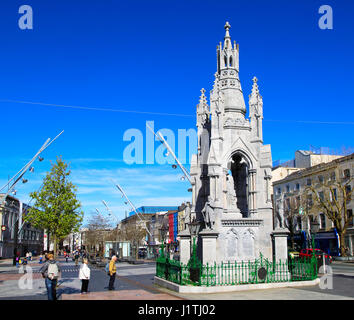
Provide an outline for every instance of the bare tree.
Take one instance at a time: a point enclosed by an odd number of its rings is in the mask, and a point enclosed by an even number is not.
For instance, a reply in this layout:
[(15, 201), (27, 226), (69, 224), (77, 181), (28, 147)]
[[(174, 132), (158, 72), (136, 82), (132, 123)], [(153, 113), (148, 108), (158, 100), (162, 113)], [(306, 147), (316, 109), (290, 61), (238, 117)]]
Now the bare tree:
[(134, 249), (134, 253), (135, 259), (138, 259), (138, 249), (140, 245), (145, 238), (147, 233), (145, 228), (138, 224), (134, 223), (128, 223), (130, 224), (125, 224), (122, 228), (120, 232), (120, 238), (125, 241), (129, 241), (132, 245)]
[(323, 212), (330, 221), (332, 221), (339, 235), (340, 250), (341, 256), (346, 256), (345, 243), (345, 236), (348, 228), (353, 217), (349, 215), (348, 204), (351, 200), (352, 190), (351, 185), (352, 177), (344, 171), (342, 172), (337, 165), (334, 169), (322, 179), (319, 186), (307, 186), (306, 191), (312, 195), (313, 195), (314, 201), (312, 211), (317, 212)]
[(109, 221), (105, 217), (98, 213), (92, 213), (89, 221), (87, 225), (88, 230), (85, 233), (85, 243), (89, 248), (90, 253), (93, 253), (91, 249), (93, 247), (95, 247), (95, 254), (97, 253), (96, 248), (98, 244), (99, 247), (99, 255), (102, 256), (104, 255), (104, 242), (107, 241), (107, 236), (112, 232), (109, 232), (110, 226)]
[(290, 233), (291, 247), (294, 251), (295, 247), (295, 242), (294, 238), (297, 228), (296, 229), (297, 223), (297, 218), (299, 217), (302, 219), (307, 216), (307, 211), (301, 209), (308, 205), (308, 199), (298, 194), (289, 193), (284, 200), (284, 225), (288, 229)]

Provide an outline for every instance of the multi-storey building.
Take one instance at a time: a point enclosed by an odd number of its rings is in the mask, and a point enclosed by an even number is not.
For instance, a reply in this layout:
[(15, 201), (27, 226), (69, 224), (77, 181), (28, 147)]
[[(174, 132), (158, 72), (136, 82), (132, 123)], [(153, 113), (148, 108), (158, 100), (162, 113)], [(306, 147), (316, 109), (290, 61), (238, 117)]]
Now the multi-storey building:
[(0, 238), (0, 258), (12, 258), (16, 254), (23, 256), (28, 252), (32, 252), (32, 254), (40, 254), (43, 250), (44, 231), (33, 227), (30, 223), (26, 223), (23, 219), (30, 207), (14, 197), (9, 195), (8, 194), (4, 200), (5, 195), (3, 193), (0, 197), (0, 219), (1, 223)]
[(343, 219), (341, 221), (344, 226), (344, 217), (348, 217), (347, 227), (347, 231), (345, 235), (345, 245), (350, 255), (353, 255), (354, 236), (353, 219), (353, 214), (354, 204), (353, 197), (347, 197), (345, 202), (343, 190), (346, 194), (350, 194), (353, 188), (354, 166), (354, 154), (337, 158), (329, 162), (318, 164), (292, 173), (280, 180), (273, 182), (273, 198), (275, 211), (274, 222), (278, 221), (279, 208), (283, 208), (284, 216), (292, 221), (293, 238), (299, 247), (309, 246), (310, 237), (314, 234), (316, 246), (333, 255), (339, 255), (339, 245), (340, 241), (337, 229), (333, 222), (320, 207), (316, 205), (314, 197), (317, 195), (322, 200), (328, 201), (328, 205), (334, 207), (333, 211), (336, 212), (336, 203), (338, 208), (342, 207), (347, 212), (342, 212)]
[[(161, 243), (160, 234), (161, 224), (162, 220), (158, 216), (166, 214), (169, 210), (177, 210), (177, 206), (144, 206), (137, 208), (138, 216), (135, 211), (130, 212), (128, 216), (121, 221), (120, 225), (121, 231), (132, 226), (138, 226), (142, 229), (146, 229), (149, 230), (150, 234), (147, 233), (145, 237), (139, 240), (140, 245), (146, 247), (148, 250), (148, 255), (152, 256), (158, 247)], [(127, 238), (122, 240), (128, 240)]]

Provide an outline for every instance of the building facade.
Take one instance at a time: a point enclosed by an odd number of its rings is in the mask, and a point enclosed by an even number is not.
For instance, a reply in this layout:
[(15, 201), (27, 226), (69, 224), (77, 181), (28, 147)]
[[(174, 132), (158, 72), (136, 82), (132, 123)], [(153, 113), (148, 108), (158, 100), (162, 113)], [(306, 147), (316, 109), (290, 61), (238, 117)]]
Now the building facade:
[[(348, 156), (337, 158), (329, 162), (318, 164), (295, 172), (280, 180), (273, 182), (274, 214), (275, 212), (274, 220), (276, 224), (279, 219), (278, 216), (284, 213), (284, 218), (291, 220), (290, 226), (294, 229), (294, 239), (288, 239), (295, 242), (297, 248), (306, 247), (310, 246), (310, 242), (314, 236), (316, 246), (334, 256), (339, 256), (339, 247), (340, 241), (338, 231), (332, 219), (329, 219), (324, 210), (316, 206), (316, 196), (333, 208), (333, 212), (342, 211), (342, 225), (347, 222), (347, 231), (345, 237), (345, 243), (348, 250), (348, 254), (353, 255), (353, 237), (354, 233), (353, 222), (353, 216), (354, 202), (351, 196), (345, 198), (346, 195), (350, 195), (353, 188), (354, 166), (354, 154)], [(315, 193), (309, 191), (314, 189)]]
[[(161, 243), (161, 236), (160, 232), (161, 228), (161, 224), (163, 224), (163, 217), (168, 211), (173, 210), (177, 210), (178, 206), (143, 206), (136, 209), (139, 214), (138, 216), (135, 211), (130, 212), (127, 218), (123, 219), (120, 224), (119, 227), (123, 235), (125, 230), (127, 230), (132, 227), (135, 226), (141, 229), (146, 229), (150, 232), (143, 233), (146, 235), (140, 239), (136, 239), (135, 242), (138, 241), (140, 246), (146, 248), (149, 257), (155, 256), (157, 252), (158, 248)], [(124, 240), (132, 240), (130, 239), (121, 239)], [(133, 248), (133, 244), (131, 247)]]
[(1, 225), (0, 236), (0, 258), (12, 258), (16, 254), (23, 256), (28, 252), (32, 252), (32, 254), (40, 254), (43, 250), (44, 231), (33, 227), (31, 224), (24, 222), (24, 217), (30, 208), (31, 207), (23, 203), (18, 199), (9, 195), (4, 200), (5, 194), (0, 195), (0, 217)]

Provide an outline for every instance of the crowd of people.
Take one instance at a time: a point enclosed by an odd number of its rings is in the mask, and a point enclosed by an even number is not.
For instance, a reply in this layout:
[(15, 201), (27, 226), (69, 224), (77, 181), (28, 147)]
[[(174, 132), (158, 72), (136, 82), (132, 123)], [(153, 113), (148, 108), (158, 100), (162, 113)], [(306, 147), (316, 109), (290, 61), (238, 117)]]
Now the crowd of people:
[[(45, 280), (45, 284), (47, 289), (48, 300), (56, 300), (57, 298), (56, 290), (58, 286), (58, 281), (61, 276), (61, 269), (58, 263), (54, 258), (53, 253), (45, 253), (44, 255), (45, 259), (44, 264), (40, 270), (40, 272)], [(89, 262), (88, 255), (85, 251), (81, 252), (76, 249), (72, 254), (72, 258), (75, 262), (75, 266), (78, 266), (80, 258), (82, 262), (78, 271), (78, 277), (81, 281), (81, 294), (86, 294), (90, 291), (88, 289), (91, 275), (91, 271), (89, 266)], [(117, 269), (116, 264), (117, 258), (114, 254), (111, 258), (110, 262), (108, 262), (105, 268), (106, 273), (109, 277), (108, 286), (108, 290), (114, 290), (114, 285), (116, 277)], [(71, 254), (64, 252), (59, 255), (63, 255), (67, 263)]]

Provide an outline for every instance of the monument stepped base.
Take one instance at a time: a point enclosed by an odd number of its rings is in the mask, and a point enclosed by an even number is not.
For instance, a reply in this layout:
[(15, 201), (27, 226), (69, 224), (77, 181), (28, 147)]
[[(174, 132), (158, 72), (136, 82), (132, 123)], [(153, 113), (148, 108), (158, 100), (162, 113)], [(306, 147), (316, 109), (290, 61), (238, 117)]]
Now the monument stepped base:
[(271, 283), (249, 284), (229, 286), (213, 286), (209, 287), (199, 286), (191, 286), (179, 285), (169, 281), (159, 278), (155, 276), (154, 283), (159, 286), (179, 293), (217, 293), (228, 292), (243, 291), (252, 290), (281, 288), (290, 287), (315, 286), (320, 283), (320, 279), (318, 278), (314, 280), (306, 281), (287, 282)]

